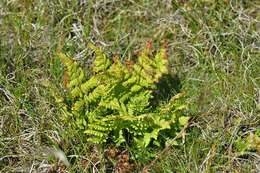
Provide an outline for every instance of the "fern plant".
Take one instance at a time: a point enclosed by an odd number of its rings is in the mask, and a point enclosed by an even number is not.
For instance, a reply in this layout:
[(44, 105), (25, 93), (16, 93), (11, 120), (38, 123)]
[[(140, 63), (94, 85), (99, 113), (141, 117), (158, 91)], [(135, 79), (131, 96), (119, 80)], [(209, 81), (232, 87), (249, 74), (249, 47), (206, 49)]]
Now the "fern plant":
[(68, 77), (67, 90), (66, 97), (58, 100), (64, 112), (64, 118), (66, 122), (74, 128), (86, 134), (87, 141), (95, 143), (102, 144), (111, 141), (117, 145), (124, 143), (130, 143), (136, 147), (141, 149), (153, 144), (159, 145), (165, 142), (165, 138), (160, 138), (160, 135), (168, 131), (169, 137), (176, 135), (187, 122), (188, 118), (181, 115), (181, 111), (186, 107), (178, 102), (180, 95), (175, 96), (166, 103), (155, 106), (151, 104), (151, 100), (156, 89), (156, 84), (162, 76), (168, 73), (168, 61), (165, 49), (161, 49), (153, 59), (150, 55), (151, 53), (148, 47), (139, 56), (136, 63), (129, 65), (121, 62), (118, 58), (110, 59), (98, 48), (91, 44), (87, 46), (94, 51), (96, 56), (92, 68), (92, 73), (91, 77), (86, 76), (83, 69), (74, 61), (69, 57), (59, 52), (58, 56), (62, 61), (66, 68), (66, 73)]

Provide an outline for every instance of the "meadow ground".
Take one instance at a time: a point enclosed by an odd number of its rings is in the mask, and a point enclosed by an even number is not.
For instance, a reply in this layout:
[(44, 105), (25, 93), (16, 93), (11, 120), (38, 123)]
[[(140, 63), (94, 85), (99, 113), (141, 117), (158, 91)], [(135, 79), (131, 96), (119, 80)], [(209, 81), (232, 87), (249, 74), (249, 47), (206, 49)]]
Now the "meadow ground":
[[(185, 92), (189, 109), (188, 114), (193, 117), (183, 145), (169, 148), (151, 167), (149, 172), (260, 172), (260, 159), (259, 150), (254, 150), (241, 154), (235, 145), (237, 140), (250, 133), (259, 132), (260, 125), (260, 3), (256, 0), (245, 1), (235, 0), (221, 0), (214, 2), (210, 0), (157, 0), (153, 1), (145, 0), (131, 0), (127, 1), (113, 0), (88, 1), (80, 0), (63, 1), (59, 0), (36, 1), (32, 0), (0, 0), (0, 7), (0, 151), (0, 172), (41, 172), (56, 171), (81, 172), (85, 171), (100, 172), (108, 171), (106, 167), (103, 155), (99, 151), (90, 153), (88, 146), (84, 142), (84, 137), (72, 131), (70, 135), (64, 132), (66, 127), (60, 120), (61, 115), (57, 109), (51, 92), (44, 84), (47, 80), (62, 89), (63, 71), (60, 64), (55, 57), (59, 49), (73, 57), (84, 66), (91, 62), (91, 53), (85, 46), (90, 41), (102, 48), (108, 54), (117, 54), (124, 59), (128, 59), (145, 45), (147, 41), (152, 41), (155, 50), (159, 48), (164, 42), (168, 42), (168, 50), (172, 75), (176, 77), (176, 88), (181, 92)], [(71, 165), (67, 168), (49, 154), (51, 149), (59, 146), (66, 155)]]

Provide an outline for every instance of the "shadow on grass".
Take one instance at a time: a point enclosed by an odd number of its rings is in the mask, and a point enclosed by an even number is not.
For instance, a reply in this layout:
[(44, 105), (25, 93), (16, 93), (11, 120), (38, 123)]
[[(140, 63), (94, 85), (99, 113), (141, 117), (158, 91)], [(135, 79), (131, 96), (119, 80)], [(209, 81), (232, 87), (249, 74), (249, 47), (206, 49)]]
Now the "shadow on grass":
[(151, 102), (153, 106), (155, 106), (159, 104), (161, 102), (166, 102), (172, 97), (178, 93), (179, 93), (182, 87), (180, 77), (179, 79), (178, 75), (166, 74), (167, 75), (163, 75), (159, 82), (157, 84), (157, 90), (154, 91), (153, 95), (154, 97)]

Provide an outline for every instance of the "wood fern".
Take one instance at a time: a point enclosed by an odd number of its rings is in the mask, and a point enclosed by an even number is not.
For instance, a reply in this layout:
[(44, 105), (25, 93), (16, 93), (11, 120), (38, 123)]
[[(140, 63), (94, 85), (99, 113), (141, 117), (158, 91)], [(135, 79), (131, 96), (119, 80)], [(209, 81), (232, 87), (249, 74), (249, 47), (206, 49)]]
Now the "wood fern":
[(152, 59), (148, 48), (143, 51), (138, 58), (136, 63), (131, 66), (122, 63), (118, 58), (110, 59), (98, 48), (91, 44), (87, 45), (95, 52), (96, 57), (93, 63), (92, 70), (93, 74), (90, 78), (86, 76), (83, 69), (74, 61), (69, 57), (61, 53), (57, 55), (62, 61), (66, 68), (66, 72), (69, 79), (67, 86), (68, 91), (66, 96), (60, 104), (62, 104), (66, 122), (75, 128), (85, 133), (88, 141), (91, 142), (101, 144), (111, 140), (118, 145), (130, 141), (126, 138), (126, 134), (132, 138), (131, 143), (139, 148), (145, 148), (150, 144), (158, 142), (161, 133), (167, 131), (173, 136), (185, 125), (187, 118), (183, 117), (179, 112), (186, 107), (177, 101), (180, 95), (175, 96), (167, 103), (156, 106), (152, 106), (150, 102), (153, 97), (153, 93), (156, 89), (156, 84), (162, 76), (168, 73), (168, 61), (165, 49), (161, 49)]

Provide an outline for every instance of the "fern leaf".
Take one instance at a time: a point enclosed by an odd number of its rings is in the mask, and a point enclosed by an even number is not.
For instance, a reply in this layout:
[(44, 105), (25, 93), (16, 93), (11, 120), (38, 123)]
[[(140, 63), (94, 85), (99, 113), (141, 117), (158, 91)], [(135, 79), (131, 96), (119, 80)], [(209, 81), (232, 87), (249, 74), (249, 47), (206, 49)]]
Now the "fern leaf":
[(88, 44), (88, 47), (92, 49), (96, 54), (96, 58), (94, 62), (94, 64), (93, 71), (97, 73), (100, 72), (105, 71), (111, 64), (111, 62), (101, 50), (102, 49), (100, 49), (96, 47), (92, 44), (90, 44), (92, 43)]

